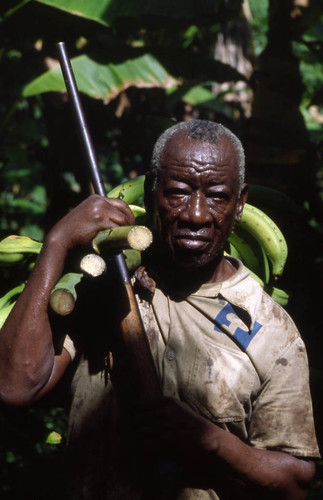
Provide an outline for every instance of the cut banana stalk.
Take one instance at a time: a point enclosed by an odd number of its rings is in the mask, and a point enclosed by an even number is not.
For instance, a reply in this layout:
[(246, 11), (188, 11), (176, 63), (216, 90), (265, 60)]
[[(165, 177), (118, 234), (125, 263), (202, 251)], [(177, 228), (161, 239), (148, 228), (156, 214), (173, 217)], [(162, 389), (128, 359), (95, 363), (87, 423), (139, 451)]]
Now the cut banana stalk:
[(81, 280), (84, 274), (80, 273), (67, 273), (61, 277), (54, 287), (51, 293), (50, 300), (50, 305), (54, 312), (62, 316), (65, 316), (71, 313), (74, 309), (77, 296), (75, 287)]
[(102, 249), (111, 249), (115, 248), (126, 249), (130, 248), (136, 250), (142, 251), (148, 248), (148, 247), (152, 242), (152, 233), (146, 226), (124, 226), (105, 230), (99, 232), (92, 242), (92, 246), (97, 253), (101, 253)]
[(105, 272), (107, 268), (105, 260), (103, 258), (96, 254), (91, 253), (84, 256), (80, 262), (80, 266), (81, 270), (90, 275), (93, 277), (97, 277), (101, 275)]

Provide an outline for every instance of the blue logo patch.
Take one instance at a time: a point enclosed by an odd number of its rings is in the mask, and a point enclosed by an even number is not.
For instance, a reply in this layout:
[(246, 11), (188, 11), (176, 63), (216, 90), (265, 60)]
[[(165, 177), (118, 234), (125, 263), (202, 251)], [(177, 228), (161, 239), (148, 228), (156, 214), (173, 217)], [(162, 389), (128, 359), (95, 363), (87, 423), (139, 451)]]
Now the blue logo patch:
[[(248, 346), (253, 337), (255, 336), (262, 326), (261, 324), (256, 321), (252, 329), (253, 330), (244, 330), (238, 326), (233, 334), (233, 337), (237, 342), (243, 349), (247, 349)], [(232, 314), (237, 315), (232, 306), (228, 303), (218, 314), (215, 319), (216, 324), (215, 323), (214, 330), (221, 332), (223, 331), (216, 325), (229, 326), (232, 322), (227, 319), (228, 314)]]

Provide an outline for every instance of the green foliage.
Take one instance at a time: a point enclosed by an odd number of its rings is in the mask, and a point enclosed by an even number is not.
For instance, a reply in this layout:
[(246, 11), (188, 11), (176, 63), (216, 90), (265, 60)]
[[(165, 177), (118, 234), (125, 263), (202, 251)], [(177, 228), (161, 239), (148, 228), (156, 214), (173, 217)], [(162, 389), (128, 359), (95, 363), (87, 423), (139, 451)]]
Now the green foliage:
[(223, 11), (222, 17), (226, 15), (232, 17), (239, 12), (240, 0), (235, 0), (230, 2), (231, 6), (227, 6), (225, 0), (179, 0), (175, 3), (169, 0), (164, 0), (162, 3), (158, 0), (143, 0), (140, 2), (134, 2), (131, 0), (125, 0), (121, 2), (114, 0), (92, 0), (91, 2), (76, 0), (36, 0), (42, 3), (74, 13), (88, 19), (94, 20), (106, 26), (111, 26), (120, 18), (126, 17), (155, 16), (164, 16), (171, 19), (191, 19), (202, 18), (205, 16), (213, 16)]
[[(214, 60), (214, 43), (223, 26), (236, 21), (242, 1), (212, 0), (145, 0), (138, 2), (131, 0), (2, 0), (0, 7), (0, 144), (0, 239), (10, 234), (27, 235), (39, 241), (53, 224), (89, 192), (82, 170), (82, 161), (57, 63), (56, 41), (65, 41), (72, 60), (101, 169), (108, 191), (129, 177), (145, 173), (154, 141), (161, 131), (178, 120), (197, 117), (220, 121), (239, 133), (245, 130), (247, 124), (243, 114), (237, 115), (234, 101), (227, 101), (227, 91), (214, 95), (213, 82), (223, 83), (244, 80), (236, 67)], [(62, 445), (45, 444), (48, 433), (53, 430), (65, 435), (65, 414), (62, 409), (3, 412), (0, 416), (3, 438), (0, 450), (1, 498), (58, 498), (62, 462)], [(299, 23), (300, 16), (295, 16), (293, 51), (300, 58), (304, 90), (301, 107), (311, 139), (318, 147), (318, 163), (323, 146), (322, 126), (311, 114), (309, 106), (315, 104), (322, 113), (321, 79), (323, 59), (322, 52), (322, 0), (318, 0)], [(295, 260), (310, 247), (317, 249), (315, 258), (320, 259), (316, 236), (320, 229), (319, 221), (297, 201), (297, 211), (287, 211), (282, 231), (289, 235), (288, 245)], [(249, 0), (252, 16), (252, 41), (256, 58), (263, 52), (267, 41), (269, 0)], [(291, 268), (293, 287), (301, 298), (296, 304), (295, 311), (302, 331), (308, 329), (309, 305), (302, 296), (315, 298)], [(25, 262), (16, 274), (4, 267), (0, 269), (0, 295), (17, 286), (28, 276), (29, 269)], [(299, 235), (300, 220), (307, 229), (305, 235)], [(50, 468), (60, 479), (53, 481), (48, 472)], [(277, 221), (277, 206), (269, 214)], [(311, 335), (315, 327), (315, 314), (311, 321)], [(295, 233), (302, 242), (295, 246)], [(316, 232), (308, 231), (309, 221)], [(281, 285), (290, 289), (288, 280)], [(39, 476), (43, 476), (45, 483), (39, 482)], [(304, 194), (311, 200), (311, 192)]]
[[(36, 239), (42, 238), (41, 222), (46, 209), (46, 191), (43, 181), (43, 166), (35, 154), (38, 149), (40, 153), (47, 143), (43, 124), (41, 120), (39, 98), (33, 102), (24, 101), (16, 104), (15, 119), (6, 124), (6, 115), (2, 120), (2, 145), (0, 157), (0, 184), (2, 188), (0, 195), (0, 233), (5, 234), (18, 232), (22, 234), (27, 234)], [(4, 108), (6, 103), (0, 102), (0, 108)]]
[(252, 18), (251, 19), (251, 23), (253, 35), (253, 43), (256, 57), (260, 55), (266, 46), (267, 38), (266, 36), (268, 27), (268, 6), (269, 0), (249, 0), (249, 4)]

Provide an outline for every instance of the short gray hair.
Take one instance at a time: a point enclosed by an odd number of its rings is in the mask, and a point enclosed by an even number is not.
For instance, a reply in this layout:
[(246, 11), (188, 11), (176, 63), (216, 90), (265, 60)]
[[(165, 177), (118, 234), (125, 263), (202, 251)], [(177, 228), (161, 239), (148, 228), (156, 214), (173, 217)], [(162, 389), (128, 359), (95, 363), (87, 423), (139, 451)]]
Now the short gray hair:
[(195, 120), (180, 122), (169, 128), (160, 136), (155, 144), (152, 155), (150, 168), (151, 184), (152, 190), (156, 190), (158, 173), (161, 167), (161, 160), (166, 145), (169, 139), (179, 132), (186, 133), (186, 137), (190, 139), (202, 142), (207, 142), (211, 144), (216, 144), (220, 138), (224, 136), (228, 138), (235, 150), (238, 158), (239, 178), (239, 194), (240, 194), (243, 184), (245, 176), (245, 156), (243, 147), (240, 140), (227, 128), (221, 124), (212, 121), (195, 119)]

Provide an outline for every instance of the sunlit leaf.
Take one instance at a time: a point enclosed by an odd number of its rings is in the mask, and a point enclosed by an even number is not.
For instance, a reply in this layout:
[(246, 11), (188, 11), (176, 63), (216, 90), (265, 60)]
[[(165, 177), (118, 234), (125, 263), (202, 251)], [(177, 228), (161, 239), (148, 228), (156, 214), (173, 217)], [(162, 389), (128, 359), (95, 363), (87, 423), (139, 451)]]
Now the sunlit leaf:
[[(116, 97), (119, 93), (132, 86), (140, 88), (149, 88), (153, 87), (168, 88), (179, 82), (168, 73), (155, 57), (149, 54), (145, 54), (138, 57), (116, 64), (103, 64), (97, 62), (85, 55), (78, 56), (71, 61), (78, 87), (80, 91), (85, 93), (94, 98), (101, 99), (107, 103)], [(38, 94), (53, 91), (65, 91), (65, 86), (61, 72), (60, 66), (43, 74), (25, 86), (23, 93), (23, 97), (28, 97)]]
[(46, 439), (46, 443), (49, 444), (60, 444), (62, 440), (62, 436), (58, 433), (54, 431), (50, 432)]

